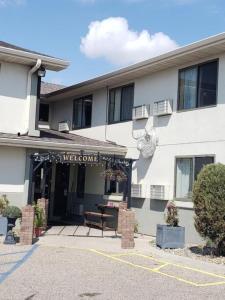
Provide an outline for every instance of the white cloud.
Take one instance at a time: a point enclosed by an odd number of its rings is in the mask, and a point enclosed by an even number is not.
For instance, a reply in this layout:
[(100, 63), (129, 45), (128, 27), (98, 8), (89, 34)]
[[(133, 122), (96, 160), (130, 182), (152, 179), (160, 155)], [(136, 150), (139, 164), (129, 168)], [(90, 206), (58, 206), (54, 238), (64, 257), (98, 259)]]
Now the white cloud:
[(98, 58), (104, 58), (111, 63), (119, 65), (126, 65), (147, 59), (172, 50), (178, 47), (177, 43), (174, 41), (167, 35), (161, 32), (150, 35), (150, 33), (146, 30), (139, 32), (131, 30), (126, 19), (121, 17), (111, 17), (100, 21), (95, 21), (90, 24), (88, 33), (81, 40), (80, 50), (88, 57), (93, 59)]
[(4, 7), (14, 5), (19, 5), (17, 6), (25, 4), (26, 0), (0, 0), (0, 7)]

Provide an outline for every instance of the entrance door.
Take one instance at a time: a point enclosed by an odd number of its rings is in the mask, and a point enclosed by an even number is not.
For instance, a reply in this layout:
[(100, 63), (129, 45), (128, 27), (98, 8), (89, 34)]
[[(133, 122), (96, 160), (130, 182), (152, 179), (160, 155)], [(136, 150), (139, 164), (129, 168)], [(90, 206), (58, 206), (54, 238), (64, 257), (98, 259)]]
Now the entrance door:
[(56, 166), (55, 183), (54, 202), (53, 215), (56, 216), (64, 217), (66, 214), (67, 202), (68, 198), (69, 178), (69, 167), (71, 166), (64, 164), (57, 164)]

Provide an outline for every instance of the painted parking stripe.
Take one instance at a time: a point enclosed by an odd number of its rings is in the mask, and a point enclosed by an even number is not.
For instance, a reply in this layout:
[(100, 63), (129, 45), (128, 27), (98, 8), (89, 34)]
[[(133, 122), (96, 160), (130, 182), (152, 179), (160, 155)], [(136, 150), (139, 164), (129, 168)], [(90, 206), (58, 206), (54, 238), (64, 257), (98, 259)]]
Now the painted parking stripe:
[[(155, 268), (151, 268), (136, 264), (130, 262), (120, 258), (120, 257), (115, 256), (107, 254), (103, 252), (98, 251), (94, 249), (90, 249), (90, 251), (96, 253), (96, 254), (104, 256), (111, 259), (111, 260), (115, 260), (131, 266), (138, 269), (143, 269), (153, 273), (156, 273), (167, 277), (172, 278), (190, 285), (198, 287), (203, 287), (221, 285), (225, 285), (225, 276), (220, 275), (212, 273), (198, 269), (180, 265), (167, 262), (164, 261), (162, 266)], [(194, 272), (198, 272), (208, 276), (210, 276), (224, 279), (222, 280), (224, 281), (215, 282), (203, 283), (199, 283), (187, 280), (181, 277), (174, 275), (168, 274), (160, 270), (167, 265), (175, 266), (181, 268), (190, 270)], [(127, 256), (131, 255), (135, 256), (139, 256), (163, 263), (162, 262), (162, 261), (149, 256), (144, 255), (136, 253), (131, 253), (133, 254), (127, 254)]]
[(33, 245), (30, 250), (27, 251), (25, 255), (24, 255), (22, 259), (18, 260), (10, 270), (4, 273), (1, 273), (0, 276), (0, 284), (4, 282), (2, 281), (5, 281), (8, 276), (9, 276), (20, 267), (24, 264), (37, 248), (39, 246), (37, 245)]

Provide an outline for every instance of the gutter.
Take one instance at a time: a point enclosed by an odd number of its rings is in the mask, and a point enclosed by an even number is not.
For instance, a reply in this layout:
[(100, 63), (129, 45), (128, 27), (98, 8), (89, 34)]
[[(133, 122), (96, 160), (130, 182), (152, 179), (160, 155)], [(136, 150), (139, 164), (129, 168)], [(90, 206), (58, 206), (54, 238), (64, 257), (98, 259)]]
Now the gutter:
[(9, 146), (26, 148), (45, 149), (51, 150), (68, 151), (84, 150), (87, 151), (94, 151), (102, 153), (115, 154), (126, 155), (127, 151), (126, 147), (118, 149), (114, 147), (91, 146), (76, 144), (67, 144), (51, 142), (47, 142), (32, 140), (9, 138), (0, 138), (0, 145), (5, 146)]
[(53, 71), (59, 71), (63, 70), (68, 67), (70, 63), (69, 62), (62, 59), (56, 58), (42, 54), (28, 52), (20, 50), (13, 49), (0, 46), (0, 55), (11, 56), (18, 59), (18, 61), (26, 63), (32, 65), (38, 59), (36, 58), (41, 59), (46, 68)]

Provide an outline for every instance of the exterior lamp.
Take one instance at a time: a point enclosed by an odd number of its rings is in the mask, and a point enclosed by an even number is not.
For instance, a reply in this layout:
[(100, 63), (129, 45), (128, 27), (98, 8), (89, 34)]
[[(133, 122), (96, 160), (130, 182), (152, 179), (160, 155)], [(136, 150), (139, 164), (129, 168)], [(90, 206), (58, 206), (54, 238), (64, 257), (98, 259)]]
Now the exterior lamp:
[(38, 71), (38, 76), (41, 77), (45, 77), (46, 71), (46, 69), (42, 66), (41, 66)]

